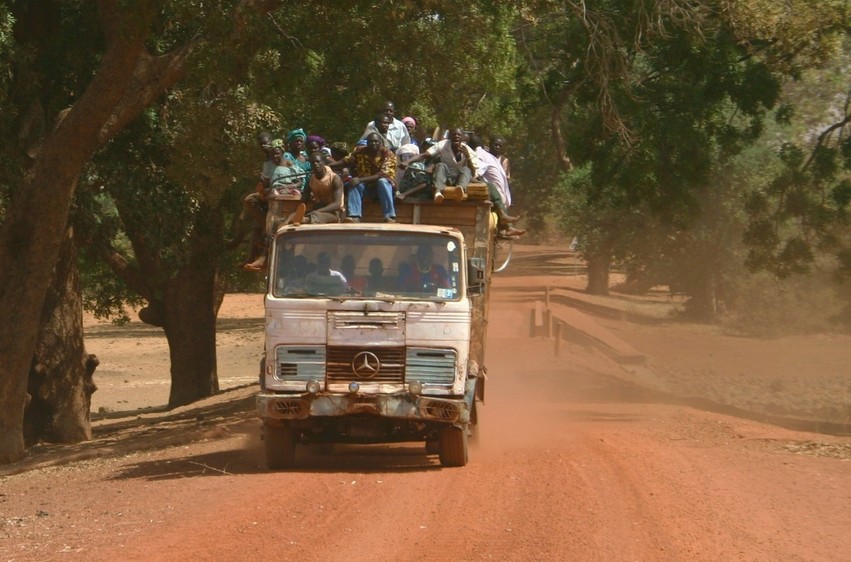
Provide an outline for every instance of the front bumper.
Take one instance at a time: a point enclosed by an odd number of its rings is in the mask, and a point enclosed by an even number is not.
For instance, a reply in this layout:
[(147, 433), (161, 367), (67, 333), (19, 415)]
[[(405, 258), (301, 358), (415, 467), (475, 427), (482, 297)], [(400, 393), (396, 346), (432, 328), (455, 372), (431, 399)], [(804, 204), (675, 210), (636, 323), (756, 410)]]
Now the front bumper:
[(257, 396), (258, 416), (265, 420), (297, 420), (315, 417), (329, 417), (367, 414), (388, 418), (412, 420), (435, 421), (449, 423), (469, 423), (475, 389), (471, 384), (465, 396), (454, 399), (416, 395), (406, 393), (392, 394), (341, 394), (319, 393), (282, 394), (263, 392)]

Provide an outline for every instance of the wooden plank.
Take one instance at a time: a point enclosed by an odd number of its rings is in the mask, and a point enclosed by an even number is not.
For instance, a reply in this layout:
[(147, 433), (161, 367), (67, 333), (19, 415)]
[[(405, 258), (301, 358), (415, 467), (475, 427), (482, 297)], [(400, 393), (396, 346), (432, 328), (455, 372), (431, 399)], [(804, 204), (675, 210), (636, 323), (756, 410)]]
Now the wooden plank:
[(589, 343), (617, 362), (624, 364), (642, 364), (646, 361), (646, 357), (629, 344), (612, 333), (596, 322), (593, 317), (574, 308), (556, 303), (551, 303), (550, 308), (552, 314), (556, 320), (563, 323), (562, 328), (563, 335), (570, 339), (572, 335), (584, 343)]

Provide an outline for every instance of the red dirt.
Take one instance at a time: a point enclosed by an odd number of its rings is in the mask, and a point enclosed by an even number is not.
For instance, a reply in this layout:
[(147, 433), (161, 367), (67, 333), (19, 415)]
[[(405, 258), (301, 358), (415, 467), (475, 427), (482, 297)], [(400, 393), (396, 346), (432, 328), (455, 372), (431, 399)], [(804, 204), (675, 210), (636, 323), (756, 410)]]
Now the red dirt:
[[(563, 342), (556, 358), (553, 340), (528, 337), (531, 300), (517, 288), (556, 282), (552, 279), (508, 278), (494, 289), (488, 348), (488, 381), (478, 440), (466, 468), (444, 469), (419, 446), (336, 446), (332, 451), (301, 448), (296, 470), (270, 474), (263, 466), (258, 421), (251, 410), (254, 387), (240, 387), (180, 411), (137, 413), (137, 408), (162, 405), (167, 398), (168, 360), (157, 331), (135, 324), (121, 328), (90, 323), (88, 348), (101, 357), (95, 406), (110, 415), (95, 423), (96, 441), (76, 446), (38, 446), (27, 461), (0, 468), (0, 560), (12, 560), (522, 560), (844, 560), (851, 548), (851, 438), (791, 430), (688, 406), (681, 398), (689, 396), (742, 408), (749, 398), (756, 411), (767, 404), (826, 404), (841, 380), (846, 386), (832, 401), (848, 406), (849, 339), (841, 336), (775, 340), (730, 339), (708, 328), (671, 323), (634, 324), (621, 319), (594, 319), (648, 357), (646, 366), (624, 368), (586, 344)], [(221, 314), (223, 330), (219, 340), (220, 376), (231, 387), (254, 382), (262, 332), (262, 297), (229, 295)]]

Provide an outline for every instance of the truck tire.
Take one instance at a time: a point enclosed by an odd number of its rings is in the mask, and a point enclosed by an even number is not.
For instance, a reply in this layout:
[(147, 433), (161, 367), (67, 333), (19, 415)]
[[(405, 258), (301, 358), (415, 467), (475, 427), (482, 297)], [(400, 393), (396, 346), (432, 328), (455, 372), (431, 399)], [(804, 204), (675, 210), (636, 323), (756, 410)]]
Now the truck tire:
[(288, 468), (294, 464), (295, 458), (295, 437), (293, 429), (287, 424), (280, 426), (272, 426), (264, 425), (264, 441), (267, 464), (270, 470), (276, 470)]
[(461, 428), (452, 426), (442, 429), (440, 433), (439, 448), (439, 457), (441, 465), (447, 467), (462, 467), (466, 465), (468, 461), (468, 444), (467, 427)]
[(440, 453), (440, 443), (438, 439), (427, 439), (425, 443), (425, 449), (427, 454), (431, 455)]

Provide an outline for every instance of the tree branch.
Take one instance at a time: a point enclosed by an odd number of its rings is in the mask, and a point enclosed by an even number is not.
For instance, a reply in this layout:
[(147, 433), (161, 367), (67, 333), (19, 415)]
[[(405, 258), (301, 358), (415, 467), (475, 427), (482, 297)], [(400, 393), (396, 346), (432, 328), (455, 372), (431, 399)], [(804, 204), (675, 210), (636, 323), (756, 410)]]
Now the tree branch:
[(127, 258), (117, 250), (106, 240), (100, 239), (96, 244), (99, 253), (102, 255), (105, 262), (114, 274), (121, 279), (130, 288), (149, 301), (152, 295), (145, 281), (145, 277), (137, 267), (133, 266)]
[[(99, 143), (104, 144), (138, 115), (146, 107), (170, 89), (186, 75), (192, 55), (209, 41), (205, 38), (197, 36), (184, 45), (168, 53), (155, 57), (145, 50), (140, 52), (135, 63), (130, 83), (122, 99), (117, 105), (113, 114), (101, 130), (98, 137)], [(234, 8), (232, 33), (222, 40), (228, 42), (240, 41), (248, 24), (247, 19), (250, 14), (267, 15), (284, 5), (283, 0), (244, 0)], [(107, 36), (114, 35), (116, 29), (125, 27), (120, 21), (116, 21), (119, 17), (114, 0), (99, 0), (99, 8), (103, 9), (102, 18)]]
[(848, 112), (851, 107), (851, 91), (846, 96), (844, 108), (844, 118), (826, 128), (818, 137), (809, 157), (802, 167), (802, 171), (809, 169), (815, 157), (816, 152), (818, 148), (825, 145), (828, 141), (830, 136), (837, 130), (841, 133), (845, 126), (851, 123), (851, 113)]

